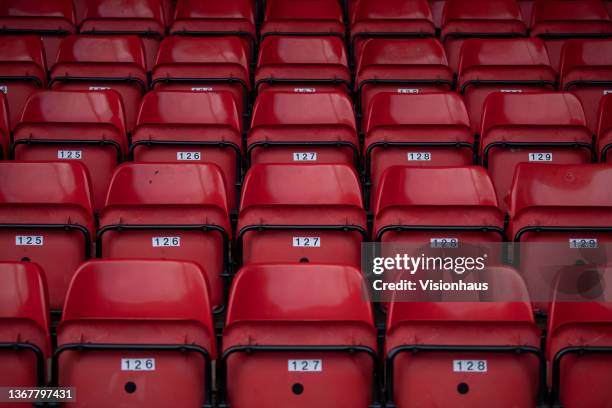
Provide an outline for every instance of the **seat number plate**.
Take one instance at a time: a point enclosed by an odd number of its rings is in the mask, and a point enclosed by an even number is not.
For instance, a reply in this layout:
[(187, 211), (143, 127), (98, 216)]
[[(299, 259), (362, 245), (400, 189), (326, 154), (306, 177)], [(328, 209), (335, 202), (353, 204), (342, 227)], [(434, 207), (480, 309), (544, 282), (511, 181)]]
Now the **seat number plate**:
[(316, 161), (317, 159), (317, 153), (315, 152), (294, 152), (293, 155), (293, 161)]
[(201, 152), (178, 152), (177, 151), (176, 156), (177, 161), (197, 161), (201, 160)]
[(82, 159), (83, 155), (82, 156), (82, 151), (74, 150), (58, 150), (57, 154), (57, 158), (60, 159)]
[(429, 152), (409, 152), (407, 156), (409, 162), (410, 161), (431, 161), (432, 157), (431, 153)]
[(180, 247), (181, 243), (180, 237), (153, 237), (152, 240), (152, 246), (155, 247)]
[(154, 358), (121, 358), (121, 371), (155, 371), (156, 367)]
[(487, 372), (487, 360), (453, 360), (453, 372), (473, 372), (482, 373)]
[(598, 240), (594, 238), (573, 238), (569, 239), (569, 247), (573, 249), (592, 248), (598, 248)]
[(310, 359), (308, 360), (288, 360), (288, 372), (322, 372), (322, 360), (318, 359)]
[(430, 247), (433, 248), (458, 248), (459, 242), (458, 238), (431, 238), (430, 241)]
[(529, 153), (528, 157), (530, 162), (550, 162), (554, 159), (552, 153), (548, 152), (542, 152), (540, 153)]
[(320, 237), (293, 237), (293, 247), (320, 247), (321, 243)]
[(33, 236), (31, 235), (27, 236), (19, 235), (15, 237), (15, 244), (18, 246), (43, 246), (44, 242), (44, 237), (42, 236)]

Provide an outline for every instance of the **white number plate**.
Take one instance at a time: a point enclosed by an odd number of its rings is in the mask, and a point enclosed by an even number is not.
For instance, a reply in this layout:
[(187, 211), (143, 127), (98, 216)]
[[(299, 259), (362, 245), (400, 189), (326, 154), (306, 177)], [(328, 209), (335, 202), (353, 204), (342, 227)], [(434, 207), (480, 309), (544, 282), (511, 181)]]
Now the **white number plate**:
[(0, 92), (5, 93), (3, 94), (8, 94), (8, 86), (4, 85), (0, 85)]
[(521, 93), (524, 91), (517, 89), (503, 89), (498, 92), (507, 93)]
[(201, 152), (177, 152), (176, 155), (176, 159), (179, 161), (197, 161), (201, 160)]
[(429, 152), (409, 152), (407, 156), (409, 162), (410, 161), (431, 161), (432, 157), (431, 153)]
[(293, 237), (293, 247), (320, 247), (321, 242), (320, 237)]
[(309, 360), (288, 360), (288, 372), (322, 372), (322, 360), (318, 359), (311, 359)]
[(573, 238), (569, 239), (569, 247), (573, 249), (590, 248), (598, 248), (598, 240), (594, 238)]
[(402, 94), (419, 94), (419, 89), (405, 88), (398, 88), (397, 91), (397, 93)]
[(552, 153), (548, 153), (544, 152), (545, 153), (529, 153), (528, 157), (530, 162), (550, 162), (554, 159)]
[(315, 152), (294, 152), (293, 155), (293, 161), (316, 161), (317, 159), (317, 153)]
[(127, 358), (121, 358), (121, 371), (156, 371), (155, 362), (155, 358), (137, 358), (133, 359)]
[(612, 90), (604, 90), (603, 93), (604, 96), (610, 94), (612, 94)]
[(316, 88), (294, 88), (294, 93), (316, 93)]
[(431, 238), (430, 243), (431, 248), (458, 248), (458, 244), (459, 242), (458, 238)]
[(27, 236), (19, 235), (15, 237), (15, 244), (18, 246), (43, 246), (44, 242), (44, 237), (42, 236)]
[(181, 242), (180, 237), (153, 237), (152, 240), (152, 246), (155, 247), (180, 247)]
[(91, 91), (108, 90), (112, 89), (110, 88), (112, 87), (102, 86), (90, 86), (89, 89)]
[(57, 158), (60, 159), (82, 159), (82, 151), (74, 150), (58, 150), (57, 154)]
[(213, 88), (211, 87), (193, 87), (192, 86), (191, 91), (198, 92), (209, 92), (213, 91)]
[(453, 372), (475, 372), (482, 373), (487, 372), (487, 360), (453, 360)]

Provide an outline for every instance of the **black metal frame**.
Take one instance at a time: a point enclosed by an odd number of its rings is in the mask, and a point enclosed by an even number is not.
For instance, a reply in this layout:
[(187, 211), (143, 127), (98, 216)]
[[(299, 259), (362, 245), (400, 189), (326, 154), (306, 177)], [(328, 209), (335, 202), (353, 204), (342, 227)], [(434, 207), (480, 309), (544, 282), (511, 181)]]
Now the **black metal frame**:
[(499, 234), (503, 241), (507, 241), (507, 238), (504, 229), (496, 226), (420, 226), (398, 225), (388, 225), (379, 229), (376, 233), (375, 241), (380, 242), (384, 233), (388, 232), (419, 231), (446, 232), (446, 231), (469, 232), (481, 232), (485, 233), (492, 232)]
[(261, 84), (268, 84), (272, 86), (276, 84), (284, 85), (285, 84), (289, 85), (293, 84), (296, 85), (311, 84), (316, 85), (318, 84), (323, 86), (330, 85), (332, 86), (345, 85), (350, 92), (350, 81), (345, 80), (337, 78), (321, 79), (312, 79), (282, 78), (267, 77), (259, 80), (255, 82), (254, 87), (257, 94), (259, 92), (259, 88)]
[(123, 160), (123, 155), (121, 147), (119, 143), (113, 140), (107, 139), (92, 140), (74, 139), (47, 139), (25, 138), (23, 139), (15, 140), (12, 144), (10, 150), (10, 157), (14, 159), (16, 149), (18, 145), (89, 145), (110, 146), (115, 149), (116, 155), (117, 163), (121, 163)]
[(591, 155), (591, 162), (596, 161), (596, 152), (592, 142), (591, 144), (580, 142), (519, 142), (498, 141), (490, 143), (485, 146), (482, 157), (483, 167), (488, 169), (488, 158), (489, 152), (492, 148), (499, 147), (504, 149), (509, 148), (537, 148), (541, 147), (558, 148), (566, 148), (571, 147), (576, 149), (581, 148), (588, 150)]
[(145, 94), (148, 88), (147, 89), (146, 83), (142, 79), (130, 76), (126, 77), (88, 77), (59, 76), (55, 77), (52, 77), (49, 82), (49, 88), (51, 88), (52, 84), (56, 82), (84, 82), (86, 83), (91, 82), (100, 83), (100, 82), (107, 83), (137, 83), (141, 89), (141, 94)]
[(561, 33), (547, 32), (536, 35), (536, 37), (540, 38), (544, 40), (548, 39), (552, 40), (561, 39), (571, 39), (578, 38), (576, 39), (603, 38), (608, 38), (612, 37), (612, 34), (608, 33)]
[(226, 389), (227, 379), (227, 360), (232, 354), (239, 353), (247, 353), (249, 354), (257, 352), (272, 353), (270, 352), (289, 353), (347, 353), (351, 354), (358, 353), (364, 353), (371, 357), (373, 366), (372, 401), (370, 408), (380, 407), (380, 384), (378, 378), (378, 356), (375, 350), (367, 346), (353, 345), (322, 345), (318, 346), (314, 345), (310, 346), (302, 345), (241, 345), (237, 346), (233, 346), (225, 350), (218, 362), (218, 380), (219, 408), (231, 408), (227, 401)]
[(72, 34), (69, 30), (61, 29), (26, 29), (18, 28), (20, 29), (2, 27), (0, 30), (0, 35), (10, 35), (14, 34), (21, 35), (30, 35), (28, 34), (43, 36), (66, 36)]
[(565, 86), (563, 90), (568, 91), (573, 87), (579, 86), (586, 87), (612, 86), (612, 81), (610, 80), (577, 80), (569, 82)]
[[(116, 30), (101, 30), (91, 29), (93, 30), (80, 31), (80, 34), (93, 35), (119, 35), (126, 36), (133, 35), (141, 37), (156, 37), (160, 39), (164, 36), (164, 33), (160, 33), (155, 31), (146, 30), (148, 31), (138, 31)], [(80, 23), (82, 24), (85, 20)]]
[(149, 345), (145, 344), (106, 344), (84, 343), (72, 343), (62, 345), (57, 348), (53, 354), (52, 358), (51, 367), (52, 372), (51, 377), (51, 385), (56, 387), (59, 386), (59, 358), (62, 353), (66, 351), (75, 351), (79, 352), (90, 351), (146, 351), (155, 352), (159, 351), (166, 352), (179, 352), (183, 353), (187, 352), (198, 353), (204, 358), (205, 366), (204, 370), (205, 378), (204, 388), (205, 394), (205, 400), (202, 408), (213, 408), (212, 395), (213, 382), (212, 377), (212, 367), (210, 353), (204, 348), (196, 345), (188, 344), (153, 344)]
[(518, 345), (514, 346), (491, 346), (463, 345), (459, 346), (453, 345), (404, 345), (391, 349), (386, 357), (385, 372), (385, 394), (386, 398), (385, 405), (388, 408), (394, 408), (393, 397), (393, 388), (394, 360), (397, 355), (401, 353), (408, 352), (414, 354), (422, 352), (431, 352), (435, 353), (439, 352), (448, 353), (503, 353), (522, 354), (522, 353), (535, 355), (538, 359), (539, 367), (539, 382), (537, 400), (539, 406), (544, 404), (547, 398), (546, 367), (546, 360), (541, 350), (535, 347)]
[(604, 145), (602, 149), (600, 161), (603, 163), (607, 162), (607, 154), (610, 149), (612, 149), (612, 143), (608, 143), (610, 144)]
[(445, 36), (444, 41), (449, 37), (457, 39), (482, 38), (498, 38), (502, 39), (511, 38), (527, 38), (529, 35), (518, 33), (510, 33), (512, 32), (499, 33), (483, 32), (485, 33), (471, 32), (448, 32)]
[(554, 356), (552, 368), (552, 385), (550, 402), (553, 408), (558, 408), (562, 407), (560, 400), (560, 390), (561, 368), (561, 361), (563, 357), (569, 354), (576, 354), (580, 355), (587, 354), (612, 354), (612, 347), (586, 346), (568, 346), (558, 351)]
[(475, 80), (470, 80), (462, 84), (459, 90), (460, 94), (464, 94), (467, 87), (474, 85), (476, 86), (481, 85), (514, 85), (537, 86), (550, 86), (554, 91), (556, 88), (556, 84), (554, 81), (542, 80), (487, 80), (473, 79)]
[(4, 76), (0, 76), (0, 81), (9, 81), (30, 82), (34, 82), (38, 88), (43, 88), (43, 84), (39, 77), (29, 75), (13, 76), (8, 76), (2, 75)]
[(0, 343), (0, 350), (7, 351), (5, 350), (11, 351), (26, 350), (30, 351), (35, 354), (36, 359), (36, 363), (37, 371), (36, 375), (38, 387), (45, 387), (45, 376), (46, 360), (44, 354), (40, 348), (34, 344), (28, 343), (14, 342), (16, 343)]
[(63, 230), (67, 231), (74, 230), (78, 231), (82, 233), (85, 241), (84, 254), (85, 259), (91, 258), (91, 236), (89, 230), (85, 227), (79, 224), (18, 224), (16, 223), (12, 224), (4, 223), (0, 225), (0, 230), (30, 229), (37, 230), (37, 229), (46, 230)]
[(259, 142), (250, 143), (247, 148), (246, 157), (246, 167), (249, 168), (251, 164), (251, 157), (253, 149), (260, 147), (264, 148), (273, 147), (325, 147), (348, 148), (352, 150), (353, 154), (354, 167), (359, 168), (359, 151), (358, 146), (346, 141), (268, 141), (257, 141)]

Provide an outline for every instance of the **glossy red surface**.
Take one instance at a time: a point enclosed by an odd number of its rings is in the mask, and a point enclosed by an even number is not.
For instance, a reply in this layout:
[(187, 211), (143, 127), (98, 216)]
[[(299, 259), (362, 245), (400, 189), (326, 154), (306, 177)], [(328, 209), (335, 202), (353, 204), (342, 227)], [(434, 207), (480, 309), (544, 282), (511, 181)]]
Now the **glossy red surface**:
[(140, 39), (135, 36), (112, 36), (90, 35), (73, 35), (65, 38), (61, 44), (56, 65), (51, 68), (51, 76), (56, 70), (61, 72), (64, 68), (61, 64), (80, 63), (104, 63), (127, 64), (132, 65), (136, 68), (144, 69), (145, 64), (144, 53)]
[(3, 93), (0, 97), (0, 139), (1, 157), (5, 160), (8, 156), (9, 151), (10, 133), (10, 125), (8, 113), (8, 106), (6, 97)]
[(339, 35), (344, 36), (343, 14), (341, 2), (335, 0), (331, 1), (327, 0), (311, 0), (306, 2), (299, 0), (270, 0), (265, 3), (266, 7), (264, 21), (261, 28), (261, 35), (268, 35), (271, 33), (318, 33)]
[[(117, 29), (121, 27), (127, 31), (135, 30), (142, 31), (148, 30), (162, 34), (164, 33), (164, 14), (162, 4), (159, 0), (86, 0), (84, 3), (84, 16), (80, 24), (81, 31), (87, 31), (91, 30), (102, 31)], [(119, 27), (118, 22), (122, 23)]]
[[(602, 98), (599, 110), (597, 133), (598, 152), (602, 155), (604, 147), (612, 145), (612, 93)], [(612, 147), (609, 147), (605, 156), (608, 162), (612, 162)]]

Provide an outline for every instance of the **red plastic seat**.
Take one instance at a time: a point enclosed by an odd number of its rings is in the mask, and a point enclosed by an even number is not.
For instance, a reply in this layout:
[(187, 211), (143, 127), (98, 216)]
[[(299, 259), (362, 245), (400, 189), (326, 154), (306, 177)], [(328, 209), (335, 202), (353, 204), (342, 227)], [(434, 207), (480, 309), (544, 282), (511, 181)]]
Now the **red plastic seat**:
[(252, 51), (256, 40), (255, 17), (255, 0), (235, 0), (229, 1), (207, 0), (178, 0), (176, 4), (175, 18), (170, 30), (170, 35), (203, 36), (236, 35), (244, 39), (250, 51)]
[(47, 86), (45, 61), (43, 44), (40, 38), (35, 36), (0, 36), (0, 92), (5, 94), (8, 104), (10, 122), (13, 127), (19, 120), (23, 108), (28, 97), (38, 90)]
[(485, 407), (501, 405), (511, 407), (526, 407), (544, 403), (545, 385), (543, 354), (540, 350), (540, 331), (534, 320), (526, 288), (519, 274), (509, 267), (491, 267), (485, 270), (492, 287), (503, 293), (500, 301), (488, 301), (482, 296), (474, 295), (474, 301), (454, 301), (445, 298), (446, 292), (437, 301), (393, 302), (388, 312), (385, 348), (387, 383), (387, 403), (391, 402), (399, 408), (416, 406), (425, 407)]
[(0, 160), (9, 158), (10, 129), (11, 130), (8, 114), (8, 106), (6, 96), (0, 92)]
[[(542, 299), (547, 299), (556, 275), (565, 267), (577, 265), (601, 265), (603, 261), (612, 259), (612, 191), (610, 187), (612, 180), (612, 167), (598, 164), (576, 165), (530, 163), (520, 163), (517, 167), (512, 186), (509, 214), (508, 237), (521, 244), (515, 251), (515, 261), (525, 276), (530, 291), (541, 293)], [(535, 306), (542, 311), (547, 311), (547, 303)]]
[(434, 167), (428, 168), (418, 167), (392, 166), (384, 174), (375, 195), (373, 209), (374, 217), (373, 240), (386, 243), (396, 242), (408, 247), (411, 252), (445, 253), (464, 256), (470, 255), (475, 250), (482, 253), (485, 248), (491, 262), (500, 262), (501, 251), (499, 243), (504, 242), (504, 213), (499, 209), (492, 182), (482, 167)]
[(366, 238), (366, 221), (358, 177), (354, 169), (347, 165), (317, 164), (256, 164), (245, 175), (237, 231), (237, 250), (241, 252), (243, 264), (278, 262), (316, 262), (360, 266), (360, 243)]
[(599, 111), (599, 117), (597, 130), (598, 150), (598, 154), (601, 162), (612, 162), (612, 94), (608, 94), (602, 98)]
[(233, 97), (229, 92), (221, 91), (213, 93), (206, 93), (175, 91), (154, 91), (145, 95), (142, 102), (135, 131), (132, 136), (131, 155), (136, 162), (196, 162), (217, 164), (222, 172), (228, 197), (228, 203), (230, 210), (237, 207), (236, 199), (237, 195), (236, 188), (241, 172), (241, 157), (242, 141), (241, 137), (242, 119), (239, 115)]
[(560, 89), (571, 92), (579, 98), (583, 106), (589, 127), (592, 131), (596, 132), (598, 110), (602, 97), (612, 92), (612, 39), (595, 39), (591, 40), (568, 40), (563, 47), (561, 58), (560, 77)]
[(160, 0), (86, 0), (84, 15), (79, 28), (81, 34), (122, 35), (138, 35), (142, 40), (144, 48), (147, 71), (151, 71), (161, 39), (165, 34), (165, 23), (163, 6)]
[(79, 390), (78, 403), (88, 407), (119, 406), (168, 408), (177, 406), (193, 408), (211, 406), (212, 381), (211, 360), (216, 358), (214, 326), (212, 320), (206, 278), (198, 266), (190, 262), (131, 260), (97, 260), (84, 263), (76, 273), (70, 285), (62, 318), (57, 330), (57, 348), (53, 361), (53, 385), (74, 387)]
[(190, 38), (188, 37), (172, 36), (162, 40), (152, 75), (152, 89), (157, 90), (178, 90), (198, 92), (207, 92), (226, 91), (231, 92), (234, 97), (238, 112), (242, 115), (247, 109), (247, 97), (250, 90), (248, 55), (245, 43), (241, 39), (234, 37)]
[(227, 259), (231, 236), (226, 195), (223, 178), (217, 166), (212, 164), (140, 163), (126, 163), (117, 168), (111, 181), (105, 205), (101, 212), (96, 247), (98, 257), (108, 258), (176, 259), (196, 262), (205, 272), (209, 284), (211, 304), (218, 308), (223, 302), (223, 277), (229, 266)]
[(264, 19), (261, 29), (261, 37), (271, 35), (306, 34), (333, 35), (335, 36), (344, 37), (345, 28), (343, 23), (342, 0), (267, 0), (265, 3), (266, 7)]
[(303, 89), (307, 91), (311, 89), (320, 90), (332, 88), (337, 88), (347, 92), (350, 87), (350, 74), (344, 42), (341, 38), (332, 36), (268, 36), (261, 41), (257, 67), (255, 74), (255, 86), (258, 92), (271, 86), (286, 90)]
[(113, 89), (121, 95), (125, 114), (128, 132), (133, 129), (142, 96), (147, 91), (147, 77), (145, 67), (144, 53), (141, 40), (135, 36), (127, 36), (75, 35), (65, 38), (60, 46), (57, 63), (50, 69), (50, 88), (57, 90), (88, 90), (93, 91)]
[(251, 126), (247, 139), (247, 162), (251, 164), (262, 163), (291, 163), (295, 162), (316, 163), (342, 163), (355, 166), (359, 161), (359, 141), (357, 135), (354, 111), (351, 99), (343, 92), (302, 93), (298, 92), (278, 91), (269, 88), (258, 96), (253, 109)]
[[(259, 408), (277, 406), (300, 408), (368, 407), (377, 398), (376, 371), (376, 333), (371, 306), (363, 297), (363, 277), (359, 270), (344, 266), (322, 265), (279, 264), (275, 265), (253, 265), (241, 268), (232, 285), (223, 339), (223, 352), (219, 374), (225, 385), (219, 394), (234, 408)], [(252, 389), (257, 389), (257, 398), (253, 397)]]
[[(75, 33), (75, 12), (72, 0), (56, 0), (52, 1), (38, 0), (3, 0), (0, 4), (0, 33), (7, 33), (13, 35), (34, 35), (41, 36), (44, 45), (46, 57), (46, 65), (51, 66), (55, 62), (59, 45), (63, 37)], [(5, 38), (0, 37), (0, 41), (5, 41)]]
[(121, 100), (118, 93), (111, 91), (100, 92), (80, 91), (40, 91), (28, 99), (20, 121), (15, 127), (13, 135), (13, 155), (16, 160), (29, 161), (44, 160), (48, 161), (61, 160), (77, 160), (84, 164), (90, 174), (94, 208), (99, 209), (103, 206), (106, 193), (113, 170), (122, 161), (127, 151), (127, 140), (124, 115)]
[(479, 152), (483, 166), (487, 168), (497, 192), (498, 200), (502, 209), (507, 209), (514, 170), (517, 164), (523, 162), (537, 162), (567, 164), (590, 163), (595, 156), (592, 133), (588, 128), (580, 101), (572, 94), (565, 92), (550, 92), (548, 93), (493, 93), (487, 99), (484, 106)]
[(68, 284), (78, 265), (84, 260), (90, 257), (92, 238), (95, 230), (88, 176), (86, 170), (80, 163), (72, 162), (0, 162), (0, 261), (30, 261), (38, 263), (44, 270), (49, 288), (51, 310), (61, 309)]
[(561, 50), (566, 40), (572, 38), (612, 38), (612, 22), (601, 0), (566, 0), (562, 1), (552, 0), (537, 0), (534, 5), (532, 15), (531, 36), (541, 38), (545, 41), (551, 63), (555, 69), (559, 69)]
[(431, 38), (423, 39), (375, 39), (364, 40), (361, 54), (356, 64), (356, 71), (355, 90), (359, 95), (359, 103), (362, 113), (366, 112), (373, 97), (382, 92), (413, 94), (446, 91), (452, 90), (454, 81), (453, 72), (449, 69), (445, 52), (440, 42), (436, 39)]
[(555, 90), (556, 82), (556, 71), (551, 67), (544, 43), (538, 39), (467, 39), (462, 47), (459, 68), (458, 88), (463, 95), (469, 113), (472, 129), (476, 132), (480, 131), (482, 110), (486, 97), (493, 92), (515, 93), (539, 91), (550, 91)]
[[(0, 386), (13, 388), (20, 387), (42, 387), (46, 385), (46, 359), (50, 356), (51, 348), (49, 333), (49, 311), (47, 290), (42, 270), (35, 264), (30, 262), (16, 263), (0, 262), (0, 364), (2, 368), (0, 372)], [(18, 403), (12, 404), (3, 403), (9, 407), (26, 406)]]
[(525, 37), (527, 33), (527, 28), (521, 17), (521, 12), (517, 0), (447, 0), (444, 10), (442, 22), (441, 39), (445, 47), (450, 67), (457, 73), (461, 47), (466, 38), (492, 38)]
[(550, 310), (547, 338), (547, 356), (550, 363), (552, 382), (552, 399), (557, 405), (569, 408), (605, 406), (612, 400), (612, 392), (606, 379), (611, 375), (612, 358), (610, 354), (612, 345), (612, 304), (610, 300), (610, 290), (607, 284), (612, 277), (612, 271), (609, 267), (604, 269), (578, 274), (574, 283), (580, 285), (580, 279), (588, 278), (592, 285), (581, 300), (570, 301), (555, 299)]
[(351, 19), (350, 37), (351, 43), (351, 49), (356, 61), (359, 60), (363, 41), (368, 38), (379, 37), (433, 37), (435, 33), (435, 27), (432, 14), (427, 0), (393, 0), (389, 1), (371, 0), (359, 0), (355, 4)]
[(365, 135), (364, 156), (366, 179), (375, 191), (385, 170), (394, 165), (429, 166), (459, 166), (473, 164), (473, 148), (474, 140), (466, 108), (460, 96), (453, 92), (416, 95), (409, 95), (382, 93), (374, 97), (364, 119), (363, 131)]

